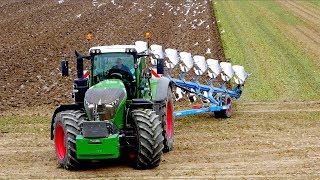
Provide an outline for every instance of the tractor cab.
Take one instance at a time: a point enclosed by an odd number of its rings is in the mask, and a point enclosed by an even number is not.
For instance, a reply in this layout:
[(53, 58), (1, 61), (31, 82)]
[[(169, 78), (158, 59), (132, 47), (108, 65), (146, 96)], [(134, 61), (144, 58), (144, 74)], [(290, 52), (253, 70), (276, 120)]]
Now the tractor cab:
[(104, 85), (108, 84), (108, 82), (112, 83), (117, 79), (121, 81), (125, 87), (127, 94), (127, 99), (137, 98), (139, 95), (137, 88), (139, 85), (141, 77), (141, 70), (146, 68), (145, 56), (148, 56), (147, 47), (147, 43), (142, 41), (138, 41), (133, 45), (122, 45), (100, 46), (92, 47), (89, 51), (90, 55), (88, 58), (91, 62), (90, 76), (88, 84), (89, 88), (93, 88), (104, 82)]
[(128, 99), (132, 99), (136, 96), (137, 88), (136, 90), (137, 84), (136, 78), (140, 75), (139, 71), (140, 71), (138, 64), (140, 64), (140, 58), (138, 61), (137, 52), (135, 46), (129, 45), (115, 45), (111, 46), (106, 46), (94, 47), (90, 49), (91, 68), (90, 75), (89, 87), (95, 87), (104, 82), (104, 84), (113, 83), (116, 79), (122, 82), (125, 87), (127, 94)]
[(134, 60), (134, 56), (132, 54), (122, 53), (104, 53), (106, 54), (101, 54), (95, 55), (92, 59), (92, 80), (91, 84), (93, 85), (107, 79), (117, 79), (129, 81), (133, 81), (135, 78)]

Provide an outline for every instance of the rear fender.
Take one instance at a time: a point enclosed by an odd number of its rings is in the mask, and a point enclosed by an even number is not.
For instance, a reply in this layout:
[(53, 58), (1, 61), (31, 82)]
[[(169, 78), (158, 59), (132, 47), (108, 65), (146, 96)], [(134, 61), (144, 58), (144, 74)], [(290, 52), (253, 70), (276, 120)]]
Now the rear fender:
[(83, 106), (75, 104), (71, 104), (69, 105), (60, 105), (54, 112), (53, 117), (52, 115), (51, 128), (51, 134), (50, 138), (52, 141), (54, 137), (53, 134), (53, 127), (55, 116), (60, 112), (68, 110), (80, 110), (84, 107)]
[(165, 99), (167, 96), (167, 90), (170, 85), (170, 79), (166, 77), (162, 77), (158, 79), (158, 83), (157, 84), (155, 98), (154, 100), (157, 101), (161, 101), (165, 100)]

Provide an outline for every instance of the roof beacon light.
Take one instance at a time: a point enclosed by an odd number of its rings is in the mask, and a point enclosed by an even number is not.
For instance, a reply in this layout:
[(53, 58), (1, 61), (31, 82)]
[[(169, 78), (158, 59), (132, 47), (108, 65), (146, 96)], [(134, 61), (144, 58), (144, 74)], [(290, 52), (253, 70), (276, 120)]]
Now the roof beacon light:
[(92, 34), (90, 33), (86, 35), (86, 38), (89, 42), (92, 38)]
[(150, 31), (149, 33), (148, 31), (145, 35), (146, 40), (147, 39), (150, 39), (151, 37)]

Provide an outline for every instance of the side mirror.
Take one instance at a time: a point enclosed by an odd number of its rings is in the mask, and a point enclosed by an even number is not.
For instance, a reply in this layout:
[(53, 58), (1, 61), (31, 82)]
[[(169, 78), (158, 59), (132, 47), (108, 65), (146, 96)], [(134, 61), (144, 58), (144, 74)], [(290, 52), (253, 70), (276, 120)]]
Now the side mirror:
[(157, 73), (160, 74), (164, 74), (164, 63), (163, 59), (157, 59)]
[(68, 65), (68, 61), (66, 60), (62, 60), (61, 63), (61, 68), (62, 76), (69, 76)]

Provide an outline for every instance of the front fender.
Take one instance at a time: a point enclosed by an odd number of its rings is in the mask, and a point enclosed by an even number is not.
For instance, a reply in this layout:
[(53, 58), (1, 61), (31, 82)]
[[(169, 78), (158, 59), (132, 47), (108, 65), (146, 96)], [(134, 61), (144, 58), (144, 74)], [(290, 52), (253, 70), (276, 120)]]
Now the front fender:
[(53, 134), (53, 127), (54, 121), (56, 114), (58, 114), (60, 112), (68, 110), (80, 110), (84, 107), (83, 106), (76, 104), (71, 104), (69, 105), (61, 105), (57, 108), (56, 109), (54, 112), (53, 117), (52, 115), (51, 128), (51, 133), (50, 138), (52, 141), (54, 137)]

